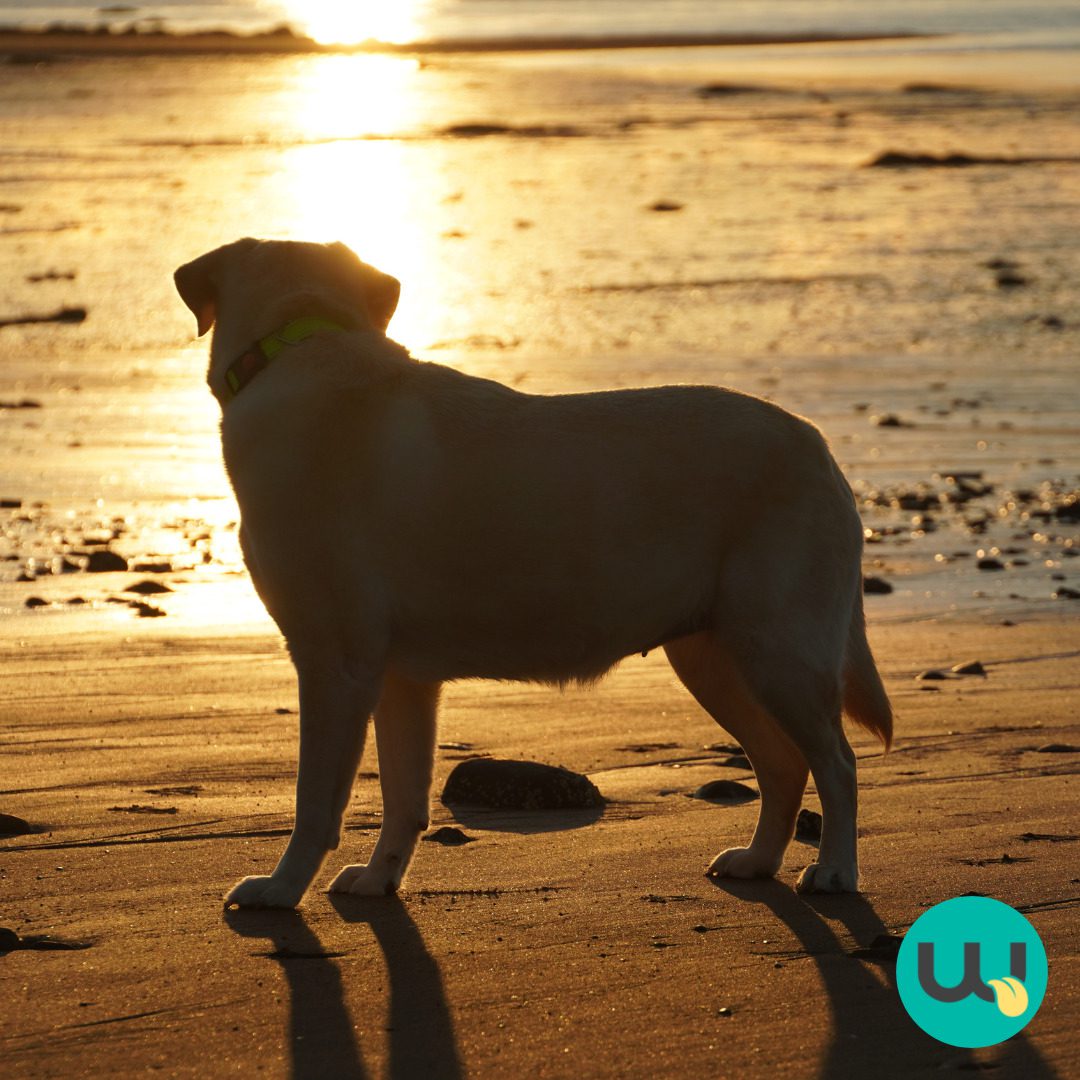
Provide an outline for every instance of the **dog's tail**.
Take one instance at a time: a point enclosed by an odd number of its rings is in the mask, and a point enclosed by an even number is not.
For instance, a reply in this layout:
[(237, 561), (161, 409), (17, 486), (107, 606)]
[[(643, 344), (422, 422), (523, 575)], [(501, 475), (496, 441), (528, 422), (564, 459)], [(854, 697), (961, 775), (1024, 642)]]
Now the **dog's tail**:
[(882, 742), (886, 751), (891, 747), (893, 732), (893, 715), (890, 702), (877, 669), (867, 637), (861, 588), (856, 598), (845, 654), (843, 678), (843, 704), (845, 713), (856, 723), (875, 734)]

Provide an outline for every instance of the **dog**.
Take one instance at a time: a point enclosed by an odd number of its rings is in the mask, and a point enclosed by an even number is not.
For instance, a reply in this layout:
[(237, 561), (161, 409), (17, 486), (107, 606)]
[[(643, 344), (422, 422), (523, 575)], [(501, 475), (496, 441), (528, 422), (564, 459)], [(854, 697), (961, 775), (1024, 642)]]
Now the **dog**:
[(851, 491), (818, 429), (774, 404), (727, 388), (684, 386), (540, 396), (414, 358), (385, 335), (399, 298), (400, 282), (363, 262), (345, 245), (243, 239), (198, 257), (175, 271), (175, 287), (197, 320), (199, 337), (214, 327), (207, 383), (220, 404), (224, 462), (241, 510), (241, 547), (257, 591), (285, 637), (300, 683), (300, 749), (294, 830), (273, 873), (242, 879), (226, 896), (227, 907), (295, 907), (335, 847), (373, 713), (384, 809), (381, 831), (368, 864), (345, 866), (329, 886), (335, 892), (377, 896), (397, 891), (428, 820), (440, 685), (474, 678), (592, 683), (628, 655), (661, 647), (690, 694), (741, 744), (754, 769), (762, 801), (750, 845), (722, 851), (706, 871), (715, 878), (775, 876), (792, 835), (809, 771), (821, 796), (823, 824), (818, 860), (803, 870), (796, 887), (807, 892), (857, 891), (857, 765), (841, 724), (842, 711), (890, 745), (893, 715), (865, 634), (861, 573), (862, 527)]

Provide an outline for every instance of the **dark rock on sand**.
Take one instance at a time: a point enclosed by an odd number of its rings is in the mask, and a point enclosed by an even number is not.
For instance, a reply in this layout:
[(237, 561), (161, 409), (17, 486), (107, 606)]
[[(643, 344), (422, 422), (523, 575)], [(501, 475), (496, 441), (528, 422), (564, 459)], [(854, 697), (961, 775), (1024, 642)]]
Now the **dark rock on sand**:
[(15, 498), (4, 498), (0, 500), (0, 509), (18, 509), (22, 507), (22, 500)]
[(1080, 599), (1080, 591), (1069, 587), (1062, 586), (1054, 591), (1053, 596), (1056, 599), (1069, 599), (1071, 600)]
[(144, 618), (149, 618), (164, 617), (167, 613), (163, 610), (148, 603), (140, 601), (130, 601), (130, 606), (135, 609), (139, 617)]
[(799, 812), (796, 821), (795, 838), (806, 843), (820, 843), (822, 827), (822, 817), (820, 813), (803, 807)]
[(91, 552), (87, 557), (86, 571), (91, 573), (124, 571), (128, 569), (128, 561), (115, 552), (103, 549)]
[(9, 837), (29, 834), (35, 831), (33, 827), (26, 820), (16, 816), (0, 813), (0, 837)]
[(1043, 753), (1075, 753), (1080, 752), (1080, 747), (1072, 744), (1060, 743), (1049, 743), (1038, 747), (1036, 752)]
[(725, 767), (743, 769), (748, 769), (753, 768), (750, 761), (744, 754), (735, 754), (715, 763)]
[(140, 814), (151, 815), (174, 815), (178, 813), (178, 807), (156, 807), (151, 805), (137, 804), (133, 804), (128, 806), (113, 806), (108, 808), (109, 812)]
[(864, 593), (873, 594), (891, 594), (894, 590), (893, 586), (888, 582), (878, 577), (865, 577), (863, 580), (863, 589)]
[(30, 608), (36, 608), (46, 606), (48, 606), (48, 601), (41, 597), (33, 596), (26, 599), (24, 602), (25, 607)]
[(977, 560), (976, 565), (978, 569), (986, 571), (997, 571), (1004, 570), (1005, 566), (999, 559), (992, 557), (985, 557)]
[(167, 573), (171, 572), (173, 568), (171, 562), (156, 561), (135, 562), (131, 568), (133, 571), (141, 573)]
[(440, 844), (446, 846), (461, 846), (475, 841), (474, 837), (469, 836), (460, 829), (455, 827), (443, 826), (422, 837), (422, 840)]
[(988, 674), (985, 668), (980, 661), (975, 660), (952, 666), (951, 671), (959, 675), (974, 675), (985, 676)]
[(605, 801), (598, 789), (588, 778), (564, 768), (533, 762), (485, 758), (473, 758), (457, 765), (448, 778), (442, 794), (443, 804), (515, 809), (551, 810), (603, 807)]
[(712, 83), (698, 88), (695, 92), (696, 96), (703, 98), (719, 98), (765, 92), (768, 88), (751, 84), (723, 83)]
[(759, 797), (758, 792), (749, 786), (736, 781), (726, 780), (715, 780), (702, 785), (690, 797), (712, 802), (728, 804), (736, 804), (754, 800)]
[(648, 207), (649, 210), (657, 212), (673, 212), (683, 209), (684, 204), (669, 200), (658, 200)]
[(948, 679), (949, 676), (944, 672), (937, 669), (930, 669), (922, 672), (915, 677), (919, 681), (942, 681)]
[(174, 591), (171, 587), (163, 583), (148, 579), (144, 579), (127, 587), (124, 591), (145, 595), (170, 593)]
[(872, 940), (868, 946), (857, 947), (851, 950), (848, 955), (852, 957), (864, 960), (895, 963), (904, 937), (886, 933), (878, 935)]

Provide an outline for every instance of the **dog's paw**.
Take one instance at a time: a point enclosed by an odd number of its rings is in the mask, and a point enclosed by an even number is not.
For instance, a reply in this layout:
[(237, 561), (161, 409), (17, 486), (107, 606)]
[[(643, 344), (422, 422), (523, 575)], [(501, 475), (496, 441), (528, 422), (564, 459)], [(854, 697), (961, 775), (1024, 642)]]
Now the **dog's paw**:
[(858, 875), (855, 867), (814, 863), (806, 867), (801, 874), (796, 884), (796, 890), (800, 893), (858, 893)]
[(385, 872), (379, 872), (368, 865), (350, 865), (343, 868), (330, 885), (328, 892), (342, 893), (360, 896), (382, 896), (393, 895), (397, 891), (398, 883), (393, 877)]
[(775, 858), (763, 856), (761, 852), (756, 851), (752, 848), (733, 848), (725, 850), (715, 858), (706, 873), (706, 877), (715, 878), (728, 877), (745, 879), (773, 877), (779, 868), (779, 863)]
[(303, 896), (304, 890), (297, 888), (271, 876), (251, 876), (243, 879), (232, 888), (225, 898), (224, 904), (226, 908), (238, 907), (243, 908), (296, 908)]

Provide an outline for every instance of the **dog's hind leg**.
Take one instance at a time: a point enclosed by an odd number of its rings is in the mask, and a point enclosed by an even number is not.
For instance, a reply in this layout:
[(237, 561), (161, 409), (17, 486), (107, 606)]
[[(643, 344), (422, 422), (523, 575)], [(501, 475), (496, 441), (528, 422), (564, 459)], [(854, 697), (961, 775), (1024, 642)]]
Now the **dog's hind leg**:
[(797, 882), (799, 892), (855, 892), (858, 886), (857, 841), (857, 780), (855, 756), (843, 731), (841, 719), (841, 679), (839, 673), (807, 662), (795, 648), (786, 649), (774, 640), (775, 651), (766, 656), (755, 650), (754, 659), (740, 663), (756, 699), (769, 711), (808, 763), (821, 801), (823, 822), (818, 861), (805, 869)]
[(375, 727), (383, 805), (383, 823), (375, 849), (367, 865), (345, 866), (331, 884), (330, 891), (366, 895), (386, 895), (397, 890), (412, 858), (419, 836), (428, 827), (430, 791), (434, 760), (437, 709), (441, 684), (414, 681), (390, 670), (384, 677), (381, 696), (375, 711)]
[(709, 876), (749, 878), (773, 876), (779, 869), (786, 849), (792, 837), (808, 774), (807, 762), (799, 750), (749, 690), (731, 654), (709, 633), (701, 633), (669, 642), (664, 648), (678, 677), (707, 712), (738, 740), (753, 766), (761, 793), (759, 816), (750, 846), (726, 849), (715, 858), (708, 871)]
[(299, 679), (300, 709), (300, 754), (296, 794), (296, 817), (293, 831), (285, 851), (273, 873), (265, 877), (247, 877), (237, 884), (226, 897), (226, 906), (255, 907), (296, 907), (317, 873), (328, 851), (339, 845), (343, 817), (363, 749), (370, 715), (378, 696), (379, 678), (371, 671), (337, 661), (330, 655), (294, 656)]

